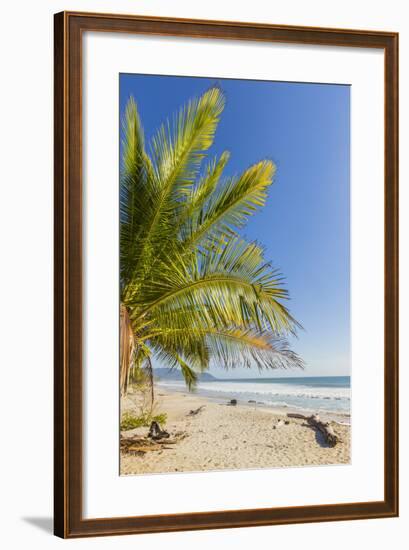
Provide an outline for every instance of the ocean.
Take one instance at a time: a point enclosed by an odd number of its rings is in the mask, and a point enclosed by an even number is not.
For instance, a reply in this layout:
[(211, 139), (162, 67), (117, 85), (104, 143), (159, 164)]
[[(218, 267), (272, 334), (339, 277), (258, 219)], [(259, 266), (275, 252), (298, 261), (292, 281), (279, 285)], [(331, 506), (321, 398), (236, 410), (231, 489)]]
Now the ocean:
[[(238, 403), (247, 404), (251, 401), (264, 406), (297, 409), (309, 412), (318, 412), (335, 413), (349, 415), (351, 394), (350, 381), (350, 376), (329, 376), (325, 377), (255, 378), (202, 381), (198, 383), (196, 394), (226, 402), (231, 399), (237, 399)], [(158, 381), (158, 385), (173, 391), (187, 391), (184, 381), (163, 379)]]

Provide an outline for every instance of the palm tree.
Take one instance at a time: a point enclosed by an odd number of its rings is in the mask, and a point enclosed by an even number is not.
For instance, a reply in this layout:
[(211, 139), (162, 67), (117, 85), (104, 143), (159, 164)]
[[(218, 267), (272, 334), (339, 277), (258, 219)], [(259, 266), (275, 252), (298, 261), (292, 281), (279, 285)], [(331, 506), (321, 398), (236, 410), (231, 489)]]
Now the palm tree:
[(289, 297), (281, 276), (265, 259), (263, 249), (258, 243), (246, 241), (240, 234), (249, 217), (264, 205), (275, 171), (275, 165), (269, 159), (258, 162), (238, 176), (222, 177), (229, 158), (229, 152), (203, 163), (212, 144), (225, 103), (224, 93), (217, 87), (212, 87), (201, 96), (188, 102), (172, 120), (162, 125), (146, 150), (143, 130), (136, 103), (132, 97), (128, 101), (122, 121), (123, 134), (120, 197), (120, 291), (121, 393), (126, 393), (131, 373), (146, 368), (152, 377), (152, 356), (172, 368), (180, 368), (189, 389), (194, 388), (198, 372), (208, 368), (210, 360), (228, 369), (240, 366), (266, 368), (302, 366), (302, 360), (289, 348), (285, 336), (296, 331), (299, 325), (282, 302)]

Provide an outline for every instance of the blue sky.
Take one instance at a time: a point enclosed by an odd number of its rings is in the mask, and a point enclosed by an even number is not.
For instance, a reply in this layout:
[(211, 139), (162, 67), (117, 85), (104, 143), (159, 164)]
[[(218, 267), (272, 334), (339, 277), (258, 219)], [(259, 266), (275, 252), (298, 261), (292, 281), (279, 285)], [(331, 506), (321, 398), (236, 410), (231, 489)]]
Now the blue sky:
[[(182, 77), (154, 76), (121, 74), (120, 79), (120, 110), (122, 114), (129, 95), (134, 95), (148, 140), (160, 125), (188, 100), (216, 84), (225, 92), (227, 101), (211, 152), (217, 154), (229, 149), (231, 156), (224, 175), (237, 174), (261, 159), (270, 158), (276, 163), (277, 173), (265, 207), (251, 218), (243, 233), (250, 239), (256, 239), (266, 246), (266, 257), (284, 274), (291, 299), (288, 304), (292, 313), (304, 327), (296, 339), (291, 339), (291, 345), (304, 359), (307, 365), (304, 373), (276, 371), (270, 375), (348, 375), (350, 371), (350, 336), (349, 332), (350, 288), (349, 274), (350, 270), (349, 246), (350, 230), (349, 182), (350, 160), (350, 87), (343, 85), (335, 85)], [(257, 376), (257, 369), (251, 372), (235, 369), (232, 377)], [(226, 377), (225, 371), (212, 367), (211, 372), (217, 376)]]

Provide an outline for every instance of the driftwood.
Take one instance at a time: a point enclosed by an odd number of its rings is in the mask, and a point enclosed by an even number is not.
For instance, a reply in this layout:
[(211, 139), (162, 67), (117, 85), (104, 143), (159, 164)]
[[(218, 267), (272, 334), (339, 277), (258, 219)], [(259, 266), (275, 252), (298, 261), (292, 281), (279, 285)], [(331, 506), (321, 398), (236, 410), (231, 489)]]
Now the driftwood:
[(160, 438), (153, 438), (148, 435), (145, 437), (136, 436), (132, 437), (121, 437), (121, 452), (124, 453), (142, 456), (151, 451), (161, 451), (165, 449), (172, 449), (167, 445), (174, 445), (183, 439), (188, 436), (186, 432), (179, 431), (172, 434), (172, 438), (166, 431), (167, 436)]
[(121, 451), (126, 453), (139, 455), (143, 455), (149, 451), (157, 451), (161, 450), (161, 445), (154, 442), (149, 439), (145, 438), (122, 438), (120, 442)]
[(151, 451), (159, 451), (172, 448), (167, 445), (173, 445), (184, 439), (188, 435), (184, 432), (179, 431), (174, 434), (172, 438), (170, 436), (157, 440), (158, 439), (153, 440), (149, 436), (145, 437), (137, 437), (121, 438), (120, 444), (121, 452), (129, 454), (133, 454), (138, 456), (142, 456)]
[(205, 408), (205, 405), (203, 405), (199, 407), (199, 408), (191, 410), (190, 411), (188, 414), (188, 416), (192, 416), (196, 415), (200, 412)]
[(317, 430), (323, 435), (325, 441), (330, 447), (334, 447), (337, 443), (341, 441), (334, 431), (332, 427), (329, 423), (325, 423), (321, 421), (319, 415), (306, 416), (301, 414), (295, 413), (288, 413), (286, 417), (302, 419), (307, 421), (308, 425)]

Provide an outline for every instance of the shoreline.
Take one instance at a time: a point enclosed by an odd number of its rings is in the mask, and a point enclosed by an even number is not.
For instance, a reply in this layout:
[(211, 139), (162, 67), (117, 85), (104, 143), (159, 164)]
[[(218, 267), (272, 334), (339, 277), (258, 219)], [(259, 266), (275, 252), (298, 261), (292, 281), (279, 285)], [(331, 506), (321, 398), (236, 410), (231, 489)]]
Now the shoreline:
[[(350, 425), (340, 422), (340, 417), (333, 419), (321, 414), (321, 419), (330, 423), (342, 440), (334, 447), (329, 447), (323, 440), (320, 434), (307, 425), (304, 420), (288, 418), (287, 413), (293, 412), (301, 413), (300, 409), (278, 409), (257, 404), (240, 402), (236, 406), (229, 405), (226, 400), (217, 400), (193, 393), (178, 391), (172, 391), (157, 385), (154, 414), (167, 413), (167, 422), (162, 428), (169, 432), (171, 439), (174, 434), (183, 433), (185, 438), (173, 445), (165, 445), (159, 450), (144, 453), (140, 456), (121, 452), (120, 463), (120, 475), (132, 475), (156, 473), (216, 471), (234, 469), (253, 469), (341, 464), (348, 464), (350, 460)], [(137, 415), (140, 408), (140, 394), (135, 391), (121, 400), (121, 413), (130, 412)], [(145, 427), (121, 432), (121, 437), (127, 438), (138, 437), (146, 437), (149, 429)], [(193, 415), (189, 413), (200, 408), (199, 412)]]
[[(298, 413), (307, 416), (318, 413), (322, 420), (334, 422), (338, 424), (350, 426), (351, 413), (346, 412), (325, 410), (319, 409), (312, 409), (287, 405), (270, 405), (264, 402), (249, 400), (243, 400), (237, 399), (237, 407), (248, 407), (260, 410), (264, 410), (270, 413), (280, 415), (287, 415), (287, 413)], [(183, 389), (171, 388), (168, 386), (157, 383), (156, 388), (156, 393), (159, 397), (160, 393), (164, 395), (177, 394), (187, 396), (193, 396), (211, 402), (221, 404), (227, 404), (231, 397), (217, 397), (205, 395), (198, 393), (190, 393)]]

